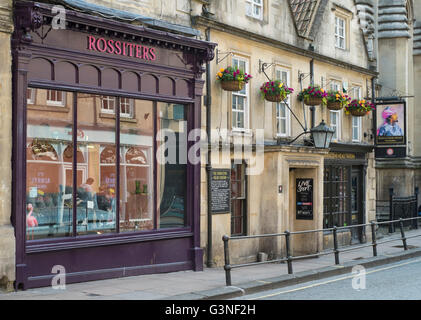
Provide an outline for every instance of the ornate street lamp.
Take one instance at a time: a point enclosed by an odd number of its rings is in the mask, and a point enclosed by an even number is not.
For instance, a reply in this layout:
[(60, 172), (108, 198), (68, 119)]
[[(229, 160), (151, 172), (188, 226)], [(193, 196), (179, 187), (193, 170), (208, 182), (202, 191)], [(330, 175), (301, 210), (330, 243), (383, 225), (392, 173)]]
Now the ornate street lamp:
[(329, 148), (335, 129), (334, 129), (330, 127), (322, 120), (322, 121), (318, 126), (311, 129), (310, 131), (313, 137), (314, 144), (316, 148)]

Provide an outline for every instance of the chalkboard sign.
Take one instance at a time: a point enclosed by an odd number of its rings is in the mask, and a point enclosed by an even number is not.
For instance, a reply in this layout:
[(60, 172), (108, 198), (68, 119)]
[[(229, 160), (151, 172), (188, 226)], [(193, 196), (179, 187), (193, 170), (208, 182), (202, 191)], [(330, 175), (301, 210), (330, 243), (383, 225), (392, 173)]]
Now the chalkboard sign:
[(211, 213), (230, 213), (231, 192), (230, 183), (230, 179), (231, 169), (213, 169), (211, 172)]
[(313, 179), (296, 179), (296, 219), (303, 220), (313, 220)]

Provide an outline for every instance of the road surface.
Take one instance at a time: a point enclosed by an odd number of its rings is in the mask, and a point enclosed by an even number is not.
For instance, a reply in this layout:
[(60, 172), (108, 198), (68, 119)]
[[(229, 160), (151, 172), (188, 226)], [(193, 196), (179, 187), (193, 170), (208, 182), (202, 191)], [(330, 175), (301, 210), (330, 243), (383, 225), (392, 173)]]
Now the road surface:
[(360, 268), (351, 273), (335, 277), (322, 279), (293, 286), (261, 292), (236, 298), (232, 300), (421, 300), (421, 258), (413, 258), (395, 263), (374, 268), (366, 269)]

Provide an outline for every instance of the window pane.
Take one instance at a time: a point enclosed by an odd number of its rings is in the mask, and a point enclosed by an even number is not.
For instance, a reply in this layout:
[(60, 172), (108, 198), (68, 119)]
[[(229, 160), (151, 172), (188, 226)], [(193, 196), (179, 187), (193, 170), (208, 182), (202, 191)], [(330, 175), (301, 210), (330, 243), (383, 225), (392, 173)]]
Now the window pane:
[(120, 152), (121, 156), (120, 165), (120, 232), (149, 230), (154, 229), (155, 225), (154, 204), (154, 185), (153, 181), (154, 163), (154, 159), (153, 142), (154, 138), (153, 117), (153, 102), (142, 100), (132, 100), (135, 109), (136, 119), (136, 123), (124, 121), (120, 121)]
[(232, 196), (231, 201), (231, 235), (244, 235), (245, 233), (244, 226), (246, 210), (245, 209), (246, 201), (245, 197), (246, 183), (244, 172), (245, 172), (245, 164), (237, 164), (231, 163), (231, 192)]
[(77, 102), (78, 110), (77, 161), (77, 231), (79, 235), (88, 234), (99, 234), (115, 231), (116, 225), (116, 192), (117, 182), (116, 165), (117, 161), (116, 148), (116, 126), (115, 119), (101, 118), (95, 111), (95, 105), (98, 105), (103, 97), (92, 94), (83, 94), (79, 93)]
[(115, 97), (105, 96), (101, 96), (101, 111), (107, 113), (114, 113), (116, 103), (116, 99)]
[[(158, 103), (158, 118), (157, 122), (158, 128), (157, 138), (158, 142), (157, 157), (158, 162), (157, 169), (157, 188), (158, 210), (159, 214), (158, 223), (159, 228), (183, 227), (186, 223), (187, 183), (187, 160), (182, 157), (188, 153), (184, 143), (187, 133), (187, 120), (186, 122), (187, 107), (183, 105), (175, 105), (165, 103)], [(177, 110), (177, 117), (173, 116), (175, 106)]]
[(246, 15), (251, 16), (252, 14), (252, 5), (248, 2), (247, 1), (245, 5), (246, 7)]
[[(26, 228), (27, 240), (38, 239), (50, 237), (72, 236), (72, 214), (73, 171), (72, 167), (73, 161), (72, 135), (73, 129), (73, 118), (72, 103), (70, 103), (68, 113), (62, 113), (58, 116), (52, 112), (27, 110), (26, 179)], [(36, 99), (39, 106), (46, 106), (47, 96), (47, 90), (39, 89), (34, 90), (38, 96)], [(62, 93), (67, 95), (70, 102), (73, 98), (73, 93)]]

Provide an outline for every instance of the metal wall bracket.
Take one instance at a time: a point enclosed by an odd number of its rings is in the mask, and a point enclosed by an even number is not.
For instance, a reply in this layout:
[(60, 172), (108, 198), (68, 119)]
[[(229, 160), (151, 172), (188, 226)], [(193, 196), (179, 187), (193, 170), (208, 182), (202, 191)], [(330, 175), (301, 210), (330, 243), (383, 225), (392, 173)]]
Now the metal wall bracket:
[(275, 65), (275, 63), (269, 63), (263, 62), (263, 61), (259, 59), (259, 73), (262, 73), (262, 71), (270, 82), (271, 78), (266, 74), (265, 70)]
[[(216, 50), (216, 63), (218, 64), (224, 60), (230, 55), (233, 56), (234, 54), (234, 53), (230, 51), (226, 52), (223, 52), (217, 49)], [(223, 58), (220, 58), (220, 55), (224, 55)]]

